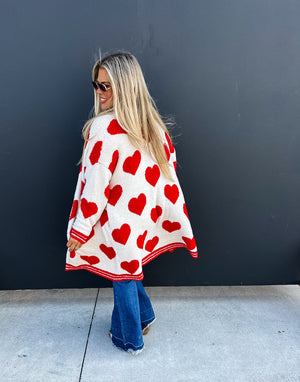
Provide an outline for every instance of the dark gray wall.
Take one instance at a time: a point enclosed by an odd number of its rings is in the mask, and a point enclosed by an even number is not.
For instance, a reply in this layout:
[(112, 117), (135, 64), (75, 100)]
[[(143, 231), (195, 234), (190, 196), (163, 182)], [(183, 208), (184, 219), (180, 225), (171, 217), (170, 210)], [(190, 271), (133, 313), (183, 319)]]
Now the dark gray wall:
[(175, 140), (178, 158), (178, 174), (185, 196), (200, 255), (198, 260), (193, 260), (185, 249), (162, 255), (145, 267), (145, 285), (283, 284), (299, 282), (300, 224), (300, 24), (300, 2), (292, 0), (200, 0), (188, 1), (160, 0), (78, 1), (2, 0), (0, 16), (1, 40), (1, 201), (1, 245), (0, 289), (111, 286), (110, 282), (85, 271), (65, 272), (66, 228), (78, 172), (76, 165), (82, 150), (81, 129), (92, 106), (93, 96), (90, 80), (90, 72), (99, 48), (105, 53), (123, 49), (131, 51), (140, 61), (151, 93), (163, 115), (174, 115), (176, 119)]

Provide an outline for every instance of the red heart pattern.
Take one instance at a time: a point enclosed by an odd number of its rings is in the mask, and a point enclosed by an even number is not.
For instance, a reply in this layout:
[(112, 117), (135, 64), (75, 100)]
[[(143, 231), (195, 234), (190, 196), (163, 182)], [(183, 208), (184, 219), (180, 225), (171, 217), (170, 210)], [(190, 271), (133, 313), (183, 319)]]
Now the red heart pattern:
[(183, 211), (189, 220), (189, 218), (187, 208), (185, 202), (183, 205)]
[(171, 233), (172, 232), (180, 229), (181, 228), (181, 224), (178, 222), (172, 222), (169, 220), (164, 220), (162, 224), (162, 228)]
[(110, 204), (114, 206), (115, 206), (122, 194), (123, 190), (121, 185), (115, 185), (110, 191), (108, 202)]
[(101, 215), (99, 221), (100, 219), (100, 224), (102, 228), (104, 225), (108, 220), (108, 214), (106, 208)]
[(179, 190), (176, 184), (171, 185), (167, 184), (164, 189), (164, 193), (167, 198), (168, 199), (174, 204), (175, 204), (179, 196)]
[(104, 193), (106, 198), (109, 199), (110, 193), (110, 185), (108, 185), (105, 189)]
[(105, 253), (105, 254), (110, 260), (114, 258), (115, 256), (116, 258), (116, 253), (113, 247), (108, 247), (104, 244), (101, 244), (99, 247), (101, 251)]
[(92, 165), (93, 165), (98, 162), (99, 158), (100, 158), (103, 142), (101, 141), (97, 141), (94, 145), (89, 157), (89, 159)]
[(115, 150), (112, 157), (112, 160), (109, 166), (109, 170), (110, 170), (112, 174), (114, 171), (118, 160), (119, 154), (118, 150)]
[(94, 256), (81, 255), (80, 258), (87, 262), (91, 265), (99, 264), (100, 260), (98, 257)]
[(156, 245), (158, 244), (159, 240), (158, 236), (154, 236), (154, 237), (146, 242), (145, 249), (150, 252), (152, 252)]
[[(157, 163), (145, 161), (146, 165), (142, 161), (142, 151), (135, 148), (120, 160), (121, 152), (117, 144), (118, 140), (125, 137), (110, 137), (112, 144), (106, 163), (112, 175), (117, 167), (122, 164), (124, 183), (116, 184), (110, 181), (103, 191), (109, 205), (108, 209), (104, 208), (99, 219), (101, 227), (105, 226), (103, 231), (111, 230), (111, 238), (114, 242), (98, 241), (98, 251), (92, 252), (86, 251), (84, 255), (77, 254), (86, 264), (86, 268), (89, 269), (88, 265), (93, 266), (101, 263), (103, 270), (111, 272), (109, 268), (104, 268), (111, 262), (117, 262), (121, 269), (134, 276), (141, 268), (142, 261), (134, 255), (134, 251), (120, 261), (117, 255), (120, 243), (126, 250), (135, 244), (139, 252), (151, 259), (163, 250), (174, 252), (174, 245), (167, 240), (168, 237), (174, 237), (174, 244), (178, 245), (178, 241), (184, 243), (191, 253), (196, 253), (196, 244), (195, 239), (189, 231), (181, 230), (182, 224), (186, 224), (184, 215), (189, 219), (187, 208), (181, 195), (180, 185), (176, 182), (169, 182), (162, 175), (160, 167)], [(83, 162), (80, 167), (80, 176), (79, 193), (85, 197), (78, 200), (74, 199), (69, 220), (74, 219), (80, 207), (85, 220), (97, 213), (99, 208), (93, 197), (89, 197), (86, 187), (85, 175), (81, 172), (87, 172)], [(103, 160), (105, 151), (103, 149), (104, 141), (98, 140), (92, 147), (89, 155), (86, 159), (92, 166)], [(107, 128), (107, 133), (113, 136), (119, 134), (128, 134), (114, 118)], [(111, 229), (112, 222), (107, 211), (119, 211), (109, 206), (120, 206), (120, 216), (125, 219)], [(168, 161), (172, 158), (171, 154), (175, 152), (170, 136), (165, 132), (164, 147)], [(143, 212), (148, 222), (152, 221), (156, 226), (152, 225), (152, 230), (145, 230), (143, 218), (131, 218), (132, 214), (143, 216)], [(96, 242), (97, 230), (94, 225), (88, 237), (81, 233), (84, 242), (92, 238), (92, 243)], [(163, 188), (165, 197), (169, 202), (161, 198), (160, 192), (153, 194), (157, 195), (151, 199), (152, 187)], [(130, 185), (130, 178), (127, 174), (140, 176), (139, 178), (144, 184)], [(179, 203), (179, 217), (172, 212)], [(170, 163), (176, 171), (177, 163), (174, 159)], [(126, 208), (126, 202), (128, 210), (123, 216), (121, 206)], [(68, 258), (76, 258), (76, 252), (72, 251)], [(177, 235), (171, 236), (165, 232), (172, 233), (178, 231)], [(170, 203), (176, 206), (171, 207)]]
[(144, 208), (146, 204), (146, 198), (145, 194), (141, 193), (137, 198), (131, 198), (128, 204), (128, 210), (138, 215), (141, 215)]
[(191, 250), (195, 248), (196, 246), (195, 238), (194, 237), (191, 239), (188, 238), (183, 236), (182, 238), (186, 244), (188, 248), (189, 249)]
[(137, 260), (133, 260), (129, 262), (125, 261), (124, 260), (121, 264), (121, 268), (128, 272), (128, 273), (133, 274), (138, 270), (139, 266), (139, 261)]
[(81, 186), (80, 195), (82, 195), (85, 185), (85, 182), (81, 181)]
[(165, 136), (168, 143), (169, 148), (170, 152), (170, 153), (174, 153), (175, 150), (170, 138), (168, 134), (166, 133), (168, 132), (165, 132)]
[(144, 232), (144, 233), (138, 236), (137, 240), (137, 244), (138, 248), (143, 249), (145, 239), (147, 234), (147, 230), (145, 231)]
[(97, 204), (93, 202), (88, 202), (87, 199), (83, 198), (82, 200), (81, 198), (81, 210), (83, 214), (84, 218), (87, 218), (97, 213), (98, 209)]
[(78, 207), (78, 200), (74, 200), (71, 211), (70, 215), (69, 220), (73, 219), (76, 215)]
[(112, 231), (112, 236), (115, 241), (121, 244), (125, 245), (130, 235), (131, 231), (131, 229), (129, 225), (125, 223), (119, 229), (117, 228)]
[(170, 158), (170, 152), (168, 147), (165, 143), (164, 146), (167, 157), (168, 162)]
[(148, 183), (149, 183), (154, 187), (156, 184), (160, 176), (160, 171), (159, 166), (155, 164), (153, 167), (150, 166), (146, 168), (145, 175), (145, 177)]
[(155, 224), (157, 221), (158, 217), (162, 215), (162, 209), (158, 204), (156, 207), (151, 209), (151, 218)]
[(107, 129), (108, 133), (112, 135), (121, 134), (126, 134), (126, 131), (121, 127), (116, 119), (113, 119), (110, 123)]
[(129, 173), (133, 175), (135, 175), (141, 161), (141, 154), (139, 150), (136, 150), (133, 155), (126, 158), (123, 164), (123, 171)]

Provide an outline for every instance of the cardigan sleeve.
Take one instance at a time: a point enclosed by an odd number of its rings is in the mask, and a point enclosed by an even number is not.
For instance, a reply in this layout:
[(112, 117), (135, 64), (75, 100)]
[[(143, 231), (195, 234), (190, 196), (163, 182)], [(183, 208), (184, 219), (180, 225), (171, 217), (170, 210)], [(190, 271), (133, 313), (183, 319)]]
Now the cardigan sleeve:
[(81, 187), (81, 194), (79, 200), (79, 207), (72, 227), (70, 232), (70, 236), (84, 244), (88, 241), (92, 229), (99, 219), (106, 206), (109, 195), (109, 185), (112, 174), (111, 168), (106, 167), (107, 161), (102, 154), (108, 151), (104, 150), (105, 140), (100, 137), (97, 133), (91, 140), (87, 142), (85, 149), (83, 163), (83, 179)]

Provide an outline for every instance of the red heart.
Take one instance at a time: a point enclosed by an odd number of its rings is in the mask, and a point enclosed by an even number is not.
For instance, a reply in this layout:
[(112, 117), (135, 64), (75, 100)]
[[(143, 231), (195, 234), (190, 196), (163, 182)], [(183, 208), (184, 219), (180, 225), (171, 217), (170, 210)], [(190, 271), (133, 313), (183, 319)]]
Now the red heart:
[(170, 152), (168, 147), (165, 143), (164, 146), (167, 157), (168, 162), (170, 158)]
[(110, 185), (108, 185), (105, 189), (104, 193), (106, 198), (108, 199), (110, 195)]
[(136, 272), (139, 267), (139, 261), (137, 260), (133, 260), (129, 262), (125, 261), (121, 263), (121, 268), (122, 268), (128, 272), (132, 274), (134, 274)]
[(155, 186), (160, 176), (160, 171), (159, 166), (155, 164), (153, 167), (147, 167), (145, 173), (145, 177), (148, 183), (149, 183), (153, 186)]
[(116, 253), (113, 247), (108, 247), (104, 244), (102, 244), (99, 246), (100, 250), (101, 250), (106, 254), (109, 259), (113, 259), (116, 255)]
[(191, 250), (195, 248), (196, 246), (195, 238), (194, 237), (191, 239), (190, 239), (186, 237), (182, 236), (182, 238), (185, 242), (189, 250), (190, 248)]
[(88, 262), (90, 265), (94, 265), (100, 262), (99, 258), (95, 256), (89, 256), (81, 255), (80, 257), (84, 260)]
[(82, 170), (82, 163), (80, 167), (79, 174)]
[(76, 214), (78, 207), (78, 200), (74, 200), (72, 207), (71, 212), (69, 219), (69, 220), (73, 219), (76, 215)]
[(188, 219), (189, 219), (187, 208), (185, 202), (183, 205), (183, 210)]
[(165, 196), (174, 204), (175, 204), (179, 196), (179, 190), (176, 184), (171, 185), (173, 186), (167, 184), (164, 189)]
[(92, 165), (93, 165), (98, 162), (99, 158), (100, 158), (102, 146), (103, 142), (101, 141), (97, 141), (94, 145), (90, 155), (89, 158)]
[(110, 191), (108, 202), (110, 204), (114, 206), (115, 206), (121, 196), (123, 191), (121, 185), (115, 185)]
[(81, 185), (80, 196), (83, 192), (83, 190), (85, 186), (85, 182), (81, 181)]
[(129, 173), (133, 175), (135, 175), (136, 172), (139, 166), (141, 159), (141, 154), (139, 150), (136, 150), (133, 155), (126, 158), (123, 164), (123, 171)]
[(174, 161), (173, 163), (175, 171), (176, 171), (177, 165), (177, 161)]
[(121, 229), (114, 229), (112, 232), (112, 236), (115, 241), (125, 245), (128, 239), (131, 232), (131, 229), (129, 225), (125, 223), (119, 228)]
[(144, 208), (146, 204), (146, 198), (145, 194), (141, 193), (137, 198), (131, 198), (128, 204), (128, 209), (132, 212), (138, 215), (141, 215)]
[(100, 223), (101, 227), (108, 221), (108, 214), (106, 208), (101, 215), (99, 221), (100, 219)]
[(81, 209), (85, 219), (97, 213), (98, 209), (97, 204), (93, 202), (88, 202), (87, 199), (83, 198), (82, 200), (81, 198)]
[(164, 220), (162, 224), (162, 228), (169, 232), (172, 232), (180, 229), (181, 228), (181, 224), (178, 222), (172, 222), (168, 220)]
[(174, 151), (174, 147), (168, 134), (165, 132), (165, 135), (168, 143), (169, 149), (171, 153), (174, 153), (175, 149)]
[(158, 204), (155, 208), (151, 209), (151, 218), (154, 222), (155, 224), (157, 221), (158, 217), (162, 215), (162, 209)]
[(148, 240), (145, 246), (145, 249), (150, 252), (152, 252), (156, 245), (158, 244), (159, 240), (158, 236), (153, 237), (152, 239)]
[(70, 258), (74, 258), (76, 254), (76, 252), (75, 251), (71, 251), (70, 254)]
[(138, 236), (137, 240), (137, 244), (138, 248), (143, 249), (144, 242), (147, 234), (147, 229), (143, 234)]
[(116, 119), (113, 119), (110, 123), (107, 129), (108, 133), (112, 135), (121, 134), (126, 134), (126, 132), (119, 124)]
[(117, 161), (118, 161), (119, 154), (118, 150), (115, 150), (112, 157), (112, 160), (109, 166), (109, 171), (110, 169), (111, 173), (113, 173), (115, 169)]

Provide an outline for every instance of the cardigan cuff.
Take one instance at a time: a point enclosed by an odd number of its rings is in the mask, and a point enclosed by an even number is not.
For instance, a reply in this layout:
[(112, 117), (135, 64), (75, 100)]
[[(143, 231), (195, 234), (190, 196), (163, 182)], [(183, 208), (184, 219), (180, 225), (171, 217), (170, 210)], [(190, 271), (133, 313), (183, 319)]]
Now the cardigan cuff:
[(85, 244), (87, 242), (88, 238), (88, 236), (72, 228), (70, 232), (70, 236), (75, 239), (82, 243), (83, 244)]

